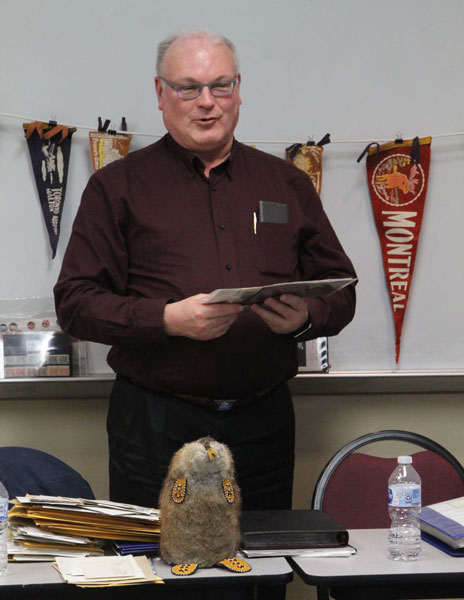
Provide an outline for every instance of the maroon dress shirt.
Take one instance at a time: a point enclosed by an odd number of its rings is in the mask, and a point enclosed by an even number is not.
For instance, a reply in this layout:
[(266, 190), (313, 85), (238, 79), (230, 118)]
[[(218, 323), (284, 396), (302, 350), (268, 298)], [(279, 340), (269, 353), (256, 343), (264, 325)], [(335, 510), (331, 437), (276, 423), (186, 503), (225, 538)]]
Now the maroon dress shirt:
[[(57, 315), (62, 329), (74, 337), (112, 345), (107, 361), (116, 372), (147, 388), (173, 394), (203, 395), (218, 398), (231, 398), (265, 390), (294, 376), (298, 370), (295, 335), (275, 335), (258, 316), (246, 308), (224, 336), (210, 341), (198, 341), (183, 337), (167, 337), (163, 328), (164, 304), (218, 288), (252, 286), (287, 281), (356, 276), (353, 267), (343, 250), (323, 210), (309, 177), (288, 162), (234, 141), (231, 157), (204, 177), (202, 163), (167, 135), (157, 142), (103, 168), (91, 177), (83, 195), (55, 289)], [(313, 326), (302, 339), (336, 334), (353, 319), (355, 305), (355, 290), (350, 286), (328, 297), (307, 299)], [(257, 223), (255, 234), (254, 217), (260, 200), (288, 204), (288, 223)]]

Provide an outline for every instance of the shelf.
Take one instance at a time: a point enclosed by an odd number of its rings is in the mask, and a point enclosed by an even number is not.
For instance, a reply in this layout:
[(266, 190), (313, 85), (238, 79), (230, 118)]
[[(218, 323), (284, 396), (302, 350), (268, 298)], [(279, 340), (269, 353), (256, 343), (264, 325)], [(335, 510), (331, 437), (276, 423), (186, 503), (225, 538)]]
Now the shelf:
[(300, 374), (290, 381), (290, 388), (293, 394), (302, 395), (330, 395), (420, 393), (455, 393), (464, 392), (464, 370), (452, 370), (448, 371), (380, 371), (362, 372), (346, 371), (332, 372), (328, 374)]
[[(341, 371), (328, 374), (316, 373), (301, 373), (290, 381), (290, 389), (294, 395), (333, 395), (413, 393), (464, 393), (464, 371), (455, 371), (405, 371), (395, 372), (383, 371), (361, 372)], [(9, 379), (0, 381), (0, 399), (36, 399), (59, 398), (67, 399), (109, 397), (114, 378), (111, 374), (102, 376), (71, 378), (49, 378)]]
[(105, 376), (65, 378), (40, 378), (6, 379), (0, 380), (0, 399), (36, 399), (59, 398), (67, 399), (78, 398), (87, 398), (108, 397), (110, 393), (114, 377), (110, 375)]

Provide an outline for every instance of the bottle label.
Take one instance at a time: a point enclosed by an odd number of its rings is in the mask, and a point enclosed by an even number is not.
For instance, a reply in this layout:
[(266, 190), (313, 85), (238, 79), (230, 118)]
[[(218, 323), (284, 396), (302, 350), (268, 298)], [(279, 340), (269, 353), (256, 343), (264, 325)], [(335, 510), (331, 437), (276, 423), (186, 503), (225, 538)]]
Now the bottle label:
[(389, 506), (402, 507), (421, 507), (421, 487), (417, 485), (397, 485), (395, 486), (390, 486), (388, 489), (389, 498), (388, 502)]
[(0, 522), (7, 521), (8, 517), (8, 501), (1, 501), (0, 499)]

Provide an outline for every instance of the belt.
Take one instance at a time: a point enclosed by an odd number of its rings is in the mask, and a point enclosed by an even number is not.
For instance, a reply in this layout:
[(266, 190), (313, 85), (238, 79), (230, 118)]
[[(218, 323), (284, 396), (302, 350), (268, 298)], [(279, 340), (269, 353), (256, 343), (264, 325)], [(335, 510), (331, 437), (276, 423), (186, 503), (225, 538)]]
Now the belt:
[(273, 388), (269, 388), (251, 395), (250, 395), (227, 399), (219, 399), (203, 396), (197, 396), (182, 394), (175, 394), (178, 398), (189, 401), (193, 404), (210, 409), (214, 411), (228, 411), (249, 404), (266, 395)]

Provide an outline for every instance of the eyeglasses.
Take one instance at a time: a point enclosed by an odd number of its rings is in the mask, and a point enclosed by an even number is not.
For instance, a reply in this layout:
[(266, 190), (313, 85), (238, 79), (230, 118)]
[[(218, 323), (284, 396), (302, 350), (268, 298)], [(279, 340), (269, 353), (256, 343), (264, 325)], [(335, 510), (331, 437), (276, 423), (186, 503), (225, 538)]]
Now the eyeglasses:
[(202, 94), (203, 88), (207, 87), (213, 97), (226, 97), (232, 95), (232, 94), (237, 83), (237, 76), (235, 79), (228, 81), (216, 81), (203, 84), (195, 83), (178, 86), (160, 76), (160, 79), (173, 89), (182, 100), (190, 100), (198, 98)]

